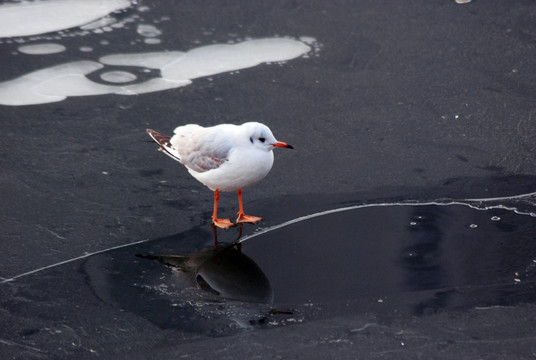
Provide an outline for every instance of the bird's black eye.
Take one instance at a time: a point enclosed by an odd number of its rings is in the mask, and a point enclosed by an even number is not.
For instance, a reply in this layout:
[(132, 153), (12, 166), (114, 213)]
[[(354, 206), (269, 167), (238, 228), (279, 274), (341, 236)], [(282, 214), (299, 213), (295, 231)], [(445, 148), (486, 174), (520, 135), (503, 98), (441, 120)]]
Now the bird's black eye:
[(259, 140), (260, 142), (264, 143), (265, 142), (265, 138), (264, 137), (260, 137)]
[(249, 138), (251, 139), (249, 139), (252, 144), (254, 143), (254, 141), (252, 137)]

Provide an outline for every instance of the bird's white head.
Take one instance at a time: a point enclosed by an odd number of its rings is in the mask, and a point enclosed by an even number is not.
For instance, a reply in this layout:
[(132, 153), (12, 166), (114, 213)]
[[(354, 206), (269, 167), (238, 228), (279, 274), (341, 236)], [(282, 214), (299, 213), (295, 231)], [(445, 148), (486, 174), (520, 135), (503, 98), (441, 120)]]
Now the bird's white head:
[(240, 125), (244, 130), (244, 134), (247, 138), (250, 143), (257, 148), (267, 151), (271, 151), (273, 148), (278, 147), (293, 149), (294, 148), (290, 145), (281, 141), (277, 141), (269, 128), (265, 125), (261, 123), (255, 122), (250, 122)]

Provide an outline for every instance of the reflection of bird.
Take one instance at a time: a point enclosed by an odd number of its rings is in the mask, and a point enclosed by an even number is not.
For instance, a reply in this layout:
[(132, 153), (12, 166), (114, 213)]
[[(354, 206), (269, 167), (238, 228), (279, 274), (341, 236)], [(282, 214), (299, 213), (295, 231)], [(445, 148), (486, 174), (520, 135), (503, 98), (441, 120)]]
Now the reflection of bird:
[(202, 290), (230, 299), (249, 302), (264, 303), (270, 303), (274, 300), (271, 286), (266, 276), (257, 264), (238, 249), (235, 244), (226, 244), (215, 247), (210, 247), (189, 255), (136, 255), (139, 257), (157, 261), (172, 268), (179, 269), (187, 273), (193, 273), (197, 284)]
[(186, 166), (191, 175), (215, 192), (214, 197), (214, 208), (212, 218), (213, 224), (221, 228), (227, 228), (234, 225), (229, 219), (217, 219), (217, 208), (219, 196), (219, 191), (238, 191), (239, 208), (237, 222), (255, 223), (263, 218), (244, 214), (242, 202), (242, 189), (259, 181), (267, 175), (273, 164), (273, 151), (274, 147), (292, 148), (292, 146), (276, 140), (269, 128), (265, 125), (255, 122), (250, 122), (239, 125), (223, 124), (206, 128), (193, 124), (177, 127), (172, 137), (167, 136), (150, 129), (146, 131), (160, 146), (161, 151)]

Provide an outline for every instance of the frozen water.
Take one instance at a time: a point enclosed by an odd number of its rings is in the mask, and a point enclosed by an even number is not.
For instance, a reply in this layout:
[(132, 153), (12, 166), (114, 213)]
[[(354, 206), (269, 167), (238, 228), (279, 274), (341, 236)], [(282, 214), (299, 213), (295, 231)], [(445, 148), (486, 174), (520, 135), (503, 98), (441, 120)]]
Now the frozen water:
[(20, 105), (49, 103), (63, 100), (68, 96), (83, 96), (105, 94), (111, 94), (132, 95), (169, 89), (189, 84), (185, 82), (171, 82), (164, 79), (152, 79), (140, 84), (135, 84), (127, 86), (118, 86), (98, 84), (88, 79), (85, 75), (102, 68), (102, 64), (91, 61), (80, 61), (60, 65), (33, 72), (21, 77), (0, 84), (0, 103), (6, 105)]
[(86, 30), (92, 30), (110, 25), (116, 23), (116, 19), (112, 17), (107, 16), (102, 18), (88, 24), (81, 26), (81, 29)]
[(162, 43), (161, 42), (161, 40), (157, 38), (146, 38), (145, 40), (144, 38), (144, 43), (151, 45), (158, 44)]
[(186, 53), (178, 51), (170, 51), (168, 52), (154, 52), (142, 53), (118, 54), (108, 55), (100, 58), (99, 60), (102, 64), (120, 66), (137, 66), (155, 69), (159, 69), (181, 58)]
[(0, 37), (6, 37), (27, 36), (62, 30), (83, 25), (96, 20), (112, 12), (129, 7), (131, 3), (127, 0), (50, 0), (46, 1), (32, 1), (16, 3), (0, 4)]
[[(69, 96), (81, 96), (111, 94), (132, 95), (164, 90), (189, 85), (192, 79), (252, 67), (263, 63), (287, 61), (305, 54), (312, 49), (301, 41), (283, 38), (267, 38), (247, 41), (234, 44), (217, 44), (198, 47), (186, 52), (174, 51), (109, 55), (100, 58), (100, 62), (88, 61), (77, 61), (47, 68), (24, 75), (12, 80), (0, 83), (0, 105), (26, 105), (60, 101)], [(86, 77), (87, 74), (102, 68), (103, 64), (118, 66), (136, 66), (160, 70), (162, 78), (154, 78), (141, 83), (124, 86), (107, 85), (96, 83)], [(116, 72), (103, 73), (107, 82), (125, 82), (126, 74), (130, 74), (128, 82), (133, 80), (130, 73)], [(120, 81), (111, 81), (110, 78), (123, 79)], [(117, 73), (123, 74), (118, 78)]]
[(34, 55), (39, 55), (59, 53), (66, 50), (65, 46), (60, 44), (50, 43), (43, 43), (41, 44), (25, 45), (18, 47), (18, 51), (22, 53)]
[(155, 27), (156, 26), (145, 24), (139, 24), (137, 28), (137, 32), (141, 35), (147, 37), (154, 37), (158, 36), (162, 34), (162, 32)]
[(124, 83), (133, 81), (137, 79), (136, 75), (133, 74), (128, 72), (122, 71), (110, 71), (108, 72), (102, 73), (100, 76), (101, 79), (108, 82), (119, 83)]
[[(91, 61), (79, 61), (55, 66), (30, 73), (13, 80), (0, 83), (0, 103), (6, 105), (19, 105), (47, 103), (64, 100), (66, 96), (61, 94), (65, 91), (65, 87), (72, 88), (69, 84), (73, 78), (81, 78), (83, 75), (88, 74), (103, 67), (103, 65), (99, 63)], [(48, 89), (51, 90), (59, 90), (55, 93), (44, 89), (46, 93), (40, 93), (37, 88), (54, 79), (56, 79), (54, 86), (60, 85), (60, 89)], [(64, 91), (60, 91), (63, 87)]]
[(290, 39), (278, 38), (268, 38), (264, 39), (250, 40), (235, 44), (218, 44), (199, 47), (191, 50), (183, 57), (165, 66), (161, 69), (163, 77), (171, 80), (190, 79), (218, 74), (224, 72), (234, 71), (255, 66), (265, 62), (273, 62), (289, 60), (300, 56), (310, 51), (310, 47), (302, 42)]

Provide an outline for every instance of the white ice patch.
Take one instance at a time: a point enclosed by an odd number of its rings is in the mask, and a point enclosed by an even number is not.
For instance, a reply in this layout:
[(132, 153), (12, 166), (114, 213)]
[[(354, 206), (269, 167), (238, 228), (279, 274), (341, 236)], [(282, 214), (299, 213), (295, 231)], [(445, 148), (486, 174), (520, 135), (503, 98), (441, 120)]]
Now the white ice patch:
[(36, 55), (53, 54), (62, 52), (66, 50), (65, 46), (60, 44), (50, 43), (42, 43), (40, 44), (26, 45), (18, 47), (18, 51), (25, 54)]
[(303, 36), (299, 38), (299, 40), (305, 43), (310, 45), (314, 45), (316, 41), (316, 39), (312, 37), (307, 36)]
[(154, 52), (142, 53), (118, 54), (108, 55), (100, 58), (99, 60), (102, 64), (121, 66), (136, 66), (154, 69), (159, 69), (183, 57), (186, 53), (178, 51), (170, 51), (168, 52)]
[(137, 33), (145, 37), (154, 37), (158, 36), (162, 34), (163, 33), (154, 26), (154, 25), (143, 24), (139, 24), (137, 27)]
[(157, 38), (146, 38), (145, 40), (144, 38), (144, 43), (150, 45), (160, 44), (161, 42), (161, 40)]
[(281, 38), (269, 38), (265, 39), (250, 40), (235, 44), (215, 44), (195, 48), (185, 53), (181, 52), (161, 52), (111, 55), (100, 58), (100, 62), (107, 65), (126, 66), (140, 66), (161, 70), (163, 78), (174, 81), (185, 80), (190, 80), (201, 77), (253, 67), (262, 63), (287, 61), (300, 56), (310, 51), (310, 47), (302, 42), (296, 40)]
[(86, 30), (92, 30), (108, 26), (116, 23), (117, 20), (112, 17), (106, 16), (104, 17), (99, 19), (88, 24), (81, 26), (81, 29)]
[[(235, 44), (216, 44), (199, 47), (186, 52), (179, 51), (108, 55), (99, 59), (100, 62), (88, 61), (78, 61), (51, 67), (29, 73), (13, 80), (0, 83), (0, 105), (25, 105), (46, 103), (64, 100), (67, 96), (82, 96), (108, 94), (133, 95), (170, 89), (188, 85), (193, 79), (252, 67), (263, 63), (287, 61), (308, 53), (312, 48), (301, 41), (283, 38), (268, 38), (264, 39), (250, 40)], [(130, 85), (112, 85), (96, 83), (85, 76), (104, 67), (103, 64), (118, 66), (134, 66), (160, 70), (161, 77)], [(102, 79), (108, 82), (129, 82), (135, 80), (135, 75), (124, 71), (111, 71), (101, 74)]]
[(255, 66), (265, 62), (278, 62), (293, 59), (302, 55), (310, 51), (310, 47), (302, 42), (296, 40), (280, 38), (269, 38), (265, 39), (250, 40), (235, 44), (219, 44), (204, 46), (190, 50), (181, 58), (161, 68), (162, 77), (170, 80), (191, 79), (227, 72), (234, 71)]
[(105, 81), (115, 83), (124, 83), (133, 81), (137, 79), (136, 75), (133, 74), (128, 72), (122, 71), (108, 71), (110, 72), (101, 73), (100, 78)]
[(46, 1), (24, 1), (17, 3), (0, 4), (0, 37), (11, 37), (35, 35), (77, 27), (94, 21), (112, 12), (129, 7), (132, 4), (127, 0), (48, 0)]
[(70, 79), (83, 76), (103, 67), (103, 65), (99, 63), (91, 61), (79, 61), (55, 66), (40, 70), (35, 71), (10, 81), (0, 83), (0, 103), (6, 105), (22, 105), (48, 103), (64, 100), (65, 96), (61, 95), (61, 91), (40, 93), (38, 87), (45, 83), (55, 79), (58, 82), (63, 82), (66, 87), (69, 87)]

